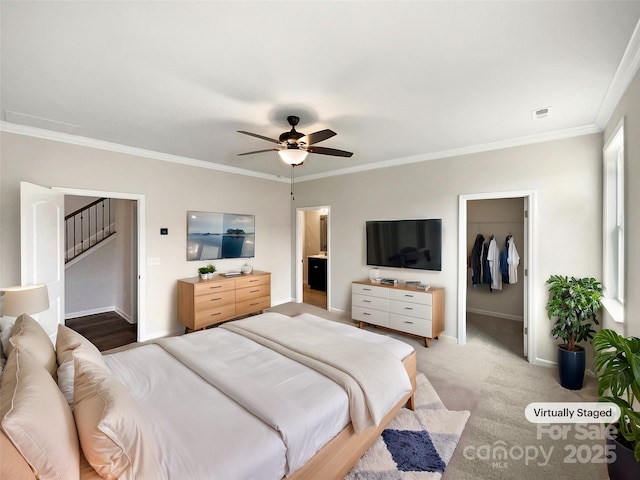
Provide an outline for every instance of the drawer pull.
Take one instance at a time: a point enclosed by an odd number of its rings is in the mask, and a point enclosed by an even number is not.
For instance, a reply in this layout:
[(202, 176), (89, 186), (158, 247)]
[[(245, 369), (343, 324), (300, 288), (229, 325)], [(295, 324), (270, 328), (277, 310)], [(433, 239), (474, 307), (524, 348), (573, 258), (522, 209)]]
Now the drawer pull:
[(222, 300), (222, 297), (219, 297), (215, 298), (209, 300), (211, 301), (217, 301)]
[(410, 321), (404, 321), (405, 324), (409, 324), (413, 325), (414, 322)]
[(253, 290), (248, 293), (256, 293), (261, 291), (259, 290)]
[(406, 297), (413, 298), (413, 295), (409, 294), (405, 294), (404, 296)]
[(221, 312), (216, 312), (218, 313), (213, 313), (209, 316), (217, 316), (221, 314)]
[(363, 288), (364, 291), (371, 291), (371, 289), (369, 288)]
[(370, 316), (371, 314), (367, 312), (363, 312), (363, 315)]
[(405, 310), (413, 310), (413, 308), (411, 307), (405, 307)]
[(223, 286), (221, 285), (215, 285), (217, 286), (212, 286), (208, 287), (211, 289), (215, 289), (220, 288)]
[(257, 282), (260, 280), (258, 279), (253, 279), (248, 281), (251, 283)]
[(369, 300), (362, 300), (363, 303), (373, 303)]
[(251, 303), (250, 306), (254, 306), (259, 305), (259, 302), (255, 302), (257, 303)]

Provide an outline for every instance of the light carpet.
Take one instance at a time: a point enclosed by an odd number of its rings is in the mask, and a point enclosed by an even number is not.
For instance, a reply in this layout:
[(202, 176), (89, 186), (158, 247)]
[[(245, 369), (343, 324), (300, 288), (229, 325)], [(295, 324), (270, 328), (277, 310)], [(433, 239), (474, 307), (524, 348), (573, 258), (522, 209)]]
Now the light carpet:
[(403, 407), (382, 434), (348, 474), (344, 480), (376, 480), (381, 479), (414, 480), (437, 480), (441, 478), (447, 464), (451, 458), (470, 415), (469, 411), (451, 411), (446, 408), (436, 392), (425, 376), (421, 373), (416, 377), (415, 412)]

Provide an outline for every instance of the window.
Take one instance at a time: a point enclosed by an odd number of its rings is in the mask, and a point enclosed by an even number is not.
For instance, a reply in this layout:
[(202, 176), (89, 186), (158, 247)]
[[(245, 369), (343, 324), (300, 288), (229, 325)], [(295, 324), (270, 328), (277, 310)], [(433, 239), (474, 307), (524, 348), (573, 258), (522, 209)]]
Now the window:
[(624, 261), (624, 129), (622, 124), (604, 150), (603, 220), (603, 270), (604, 306), (615, 321), (624, 322), (624, 278), (625, 274)]

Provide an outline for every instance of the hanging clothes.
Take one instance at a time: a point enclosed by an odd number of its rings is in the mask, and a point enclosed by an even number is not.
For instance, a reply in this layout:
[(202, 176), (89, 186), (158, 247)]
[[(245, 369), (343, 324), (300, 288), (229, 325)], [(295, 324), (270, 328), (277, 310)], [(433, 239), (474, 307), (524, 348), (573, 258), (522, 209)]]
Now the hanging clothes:
[(505, 245), (500, 255), (500, 272), (502, 279), (503, 284), (509, 284), (509, 272), (508, 255), (509, 245), (512, 235), (508, 235), (505, 239)]
[(487, 256), (491, 280), (491, 290), (502, 290), (502, 276), (500, 272), (500, 253), (498, 248), (497, 243), (493, 235), (492, 234), (488, 249)]
[(482, 246), (485, 240), (483, 234), (477, 234), (471, 253), (468, 260), (468, 265), (472, 272), (472, 284), (475, 285), (479, 284), (481, 281), (481, 268)]
[(508, 254), (509, 276), (509, 283), (514, 284), (518, 282), (517, 273), (517, 269), (520, 261), (520, 257), (517, 251), (513, 238), (511, 238), (509, 244)]
[(482, 283), (489, 285), (491, 290), (492, 281), (490, 267), (488, 257), (489, 243), (483, 243), (482, 260)]

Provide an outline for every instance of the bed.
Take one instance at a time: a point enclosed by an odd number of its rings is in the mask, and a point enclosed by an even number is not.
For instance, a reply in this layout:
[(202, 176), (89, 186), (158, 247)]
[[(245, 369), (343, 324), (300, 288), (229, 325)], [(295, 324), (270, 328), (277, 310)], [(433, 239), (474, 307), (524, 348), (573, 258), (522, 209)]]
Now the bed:
[(294, 317), (269, 312), (212, 328), (102, 356), (88, 340), (60, 325), (55, 350), (41, 327), (26, 314), (18, 319), (4, 350), (7, 359), (0, 385), (2, 478), (72, 478), (262, 479), (289, 479), (343, 478), (402, 406), (411, 406), (415, 385), (416, 363), (414, 349), (401, 341), (307, 314)]

